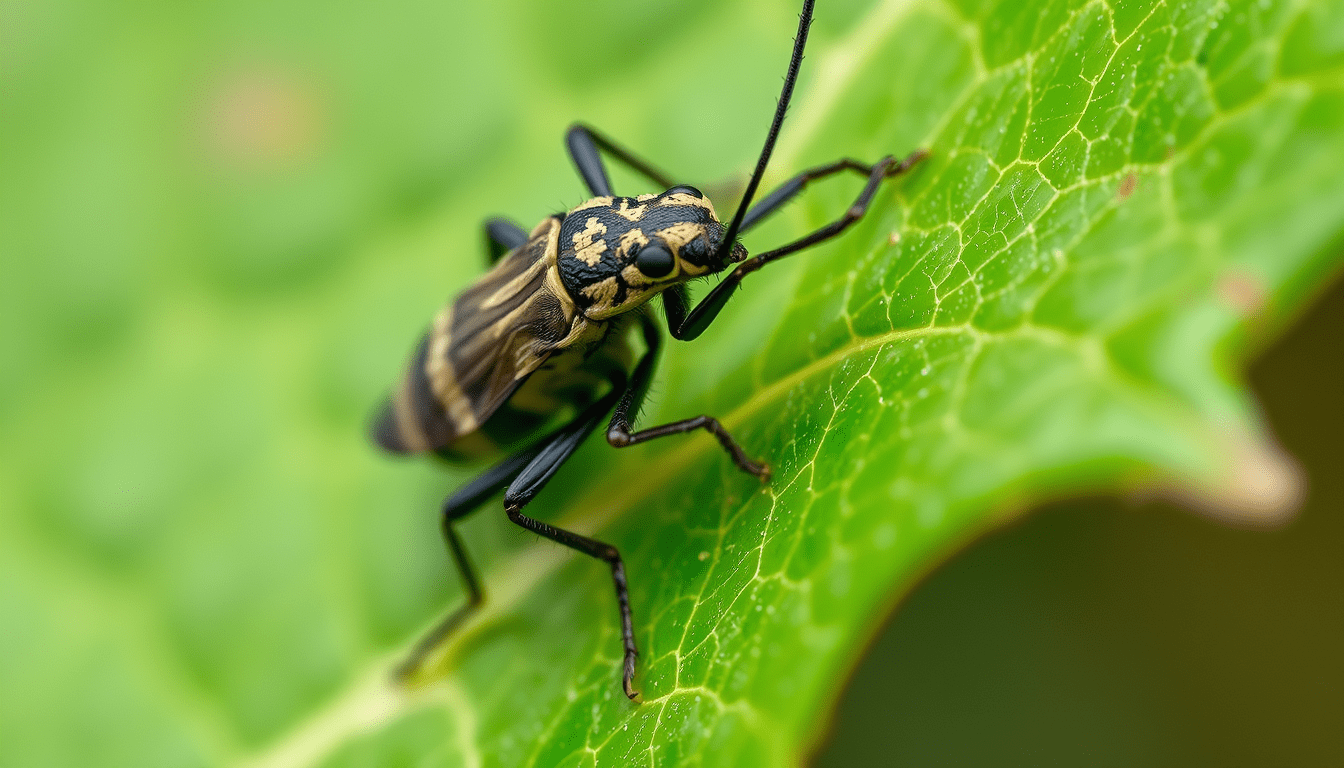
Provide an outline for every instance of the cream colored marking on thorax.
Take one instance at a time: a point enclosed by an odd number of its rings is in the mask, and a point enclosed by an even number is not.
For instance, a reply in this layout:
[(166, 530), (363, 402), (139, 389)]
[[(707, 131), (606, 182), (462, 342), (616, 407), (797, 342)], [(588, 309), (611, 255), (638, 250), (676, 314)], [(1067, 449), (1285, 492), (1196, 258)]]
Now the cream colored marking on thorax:
[(715, 214), (715, 219), (717, 219), (712, 203), (706, 198), (698, 198), (688, 193), (678, 192), (665, 197), (658, 202), (659, 207), (670, 206), (693, 206), (707, 209), (711, 214)]
[[(621, 278), (632, 291), (640, 291), (653, 285), (662, 280), (671, 280), (677, 276), (675, 271), (669, 275), (661, 277), (657, 280), (648, 277), (641, 272), (635, 264), (629, 264), (621, 271)], [(630, 300), (629, 295), (627, 297), (627, 304)]]
[(615, 277), (609, 277), (582, 288), (582, 294), (592, 300), (592, 304), (587, 308), (587, 312), (591, 316), (612, 308), (613, 301), (620, 285)]
[(617, 249), (618, 256), (624, 260), (628, 255), (633, 247), (641, 247), (645, 245), (649, 242), (649, 238), (639, 228), (632, 228), (623, 233), (620, 237)]
[(614, 198), (610, 196), (600, 196), (585, 201), (568, 212), (567, 216), (571, 216), (577, 213), (591, 208), (610, 207), (611, 203), (613, 202)]
[(637, 221), (643, 216), (648, 209), (649, 205), (641, 205), (631, 208), (628, 200), (622, 200), (621, 207), (615, 212), (619, 215), (632, 222)]
[(588, 218), (584, 230), (573, 235), (572, 237), (575, 250), (575, 257), (582, 261), (590, 267), (596, 266), (601, 260), (602, 254), (607, 250), (607, 244), (601, 236), (607, 232), (607, 227), (596, 216)]

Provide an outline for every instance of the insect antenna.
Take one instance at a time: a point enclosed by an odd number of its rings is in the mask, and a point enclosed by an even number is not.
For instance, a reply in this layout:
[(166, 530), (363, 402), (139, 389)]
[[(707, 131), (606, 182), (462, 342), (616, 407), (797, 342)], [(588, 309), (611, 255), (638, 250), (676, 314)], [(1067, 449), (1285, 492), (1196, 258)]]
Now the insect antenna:
[(756, 166), (723, 240), (715, 256), (715, 263), (723, 263), (731, 252), (742, 222), (758, 188), (772, 153), (794, 89), (802, 61), (813, 12), (814, 0), (805, 0), (803, 6), (789, 66), (782, 91), (767, 138)]

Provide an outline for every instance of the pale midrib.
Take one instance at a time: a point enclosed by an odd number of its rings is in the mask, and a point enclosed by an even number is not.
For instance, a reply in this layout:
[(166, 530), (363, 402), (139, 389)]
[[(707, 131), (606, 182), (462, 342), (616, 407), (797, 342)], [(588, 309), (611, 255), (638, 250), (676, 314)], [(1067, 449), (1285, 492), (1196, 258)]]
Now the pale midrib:
[[(458, 713), (458, 727), (475, 719), (464, 696), (435, 697), (401, 693), (391, 685), (387, 670), (410, 649), (411, 643), (389, 656), (380, 657), (352, 676), (350, 685), (262, 752), (235, 762), (247, 768), (298, 768), (316, 764), (348, 738), (420, 707), (438, 704)], [(856, 23), (853, 31), (822, 56), (816, 80), (800, 101), (804, 104), (789, 133), (781, 142), (772, 166), (789, 168), (854, 77), (906, 11), (914, 6), (914, 0), (886, 0)], [(492, 585), (490, 598), (476, 620), (444, 647), (444, 656), (517, 604), (534, 586), (571, 559), (558, 547), (539, 544), (528, 547), (485, 576), (485, 582)], [(666, 482), (697, 457), (716, 447), (706, 436), (698, 436), (657, 462), (659, 476), (640, 486), (646, 492), (625, 497), (625, 503), (619, 511), (608, 506), (611, 497), (597, 488), (571, 505), (573, 511), (561, 517), (560, 525), (585, 534), (603, 528)], [(895, 341), (965, 332), (965, 328), (951, 329), (921, 328), (894, 331), (874, 337), (860, 338), (770, 384), (721, 420), (728, 425), (739, 424), (801, 382), (857, 354)], [(437, 685), (459, 685), (453, 677)], [(463, 742), (470, 737), (460, 731)]]

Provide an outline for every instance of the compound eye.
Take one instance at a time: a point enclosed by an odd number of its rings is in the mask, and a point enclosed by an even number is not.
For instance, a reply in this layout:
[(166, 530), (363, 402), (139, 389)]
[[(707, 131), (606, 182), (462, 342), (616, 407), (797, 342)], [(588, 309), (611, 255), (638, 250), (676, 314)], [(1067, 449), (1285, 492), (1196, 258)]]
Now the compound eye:
[(669, 189), (666, 194), (670, 195), (678, 193), (682, 193), (691, 195), (697, 198), (703, 198), (704, 196), (702, 192), (694, 187), (687, 185), (678, 185)]
[(671, 273), (675, 264), (673, 256), (665, 246), (654, 243), (650, 243), (641, 249), (636, 257), (635, 264), (639, 271), (647, 277), (656, 278), (665, 276)]

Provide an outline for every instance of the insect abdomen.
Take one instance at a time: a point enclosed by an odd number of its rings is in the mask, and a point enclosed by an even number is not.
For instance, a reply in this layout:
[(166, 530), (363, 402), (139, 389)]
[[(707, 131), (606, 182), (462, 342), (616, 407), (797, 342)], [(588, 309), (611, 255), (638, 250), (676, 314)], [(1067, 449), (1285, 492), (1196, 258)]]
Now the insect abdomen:
[(437, 445), (445, 445), (457, 437), (456, 431), (447, 420), (442, 404), (436, 399), (425, 371), (425, 363), (430, 344), (430, 333), (422, 336), (399, 388), (383, 407), (374, 424), (373, 436), (377, 443), (387, 450), (398, 453), (412, 453), (426, 451)]

